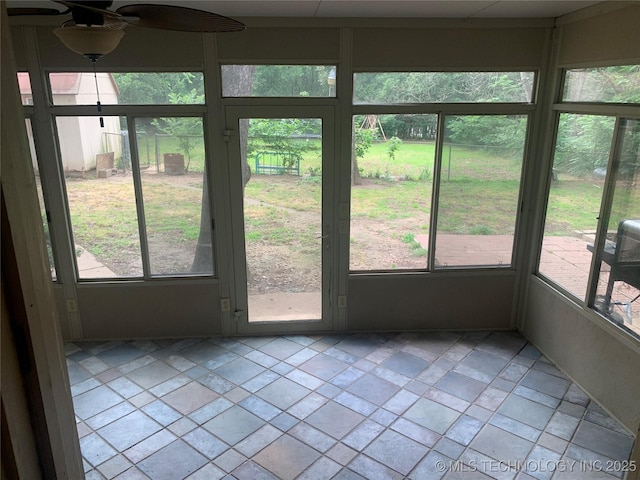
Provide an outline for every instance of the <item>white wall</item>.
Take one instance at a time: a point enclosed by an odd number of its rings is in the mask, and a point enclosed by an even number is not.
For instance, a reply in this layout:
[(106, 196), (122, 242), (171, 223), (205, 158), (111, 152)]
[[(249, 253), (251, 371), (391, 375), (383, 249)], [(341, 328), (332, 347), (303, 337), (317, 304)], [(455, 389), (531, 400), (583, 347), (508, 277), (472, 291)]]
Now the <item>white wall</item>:
[(83, 316), (83, 332), (86, 338), (100, 339), (123, 338), (167, 337), (172, 338), (222, 335), (220, 319), (215, 313), (221, 300), (215, 293), (218, 286), (216, 280), (201, 280), (194, 279), (186, 281), (173, 281), (159, 282), (154, 285), (140, 283), (115, 283), (105, 286), (86, 284), (78, 287), (78, 307), (85, 312)]
[(640, 426), (640, 347), (631, 342), (624, 342), (608, 329), (602, 327), (603, 319), (597, 319), (595, 313), (585, 312), (578, 306), (574, 304), (536, 278), (530, 283), (523, 334), (553, 362), (585, 390), (634, 434)]
[[(626, 2), (609, 2), (615, 4), (629, 5), (625, 8), (607, 11), (599, 15), (582, 19), (578, 16), (568, 16), (565, 22), (559, 22), (562, 29), (562, 41), (559, 59), (559, 65), (566, 66), (595, 65), (605, 63), (637, 63), (640, 59), (640, 4), (631, 5)], [(608, 2), (604, 2), (603, 8), (607, 7)]]
[(544, 27), (531, 27), (513, 28), (506, 23), (492, 28), (474, 28), (455, 26), (448, 28), (402, 28), (366, 28), (356, 29), (354, 33), (354, 64), (355, 68), (366, 67), (392, 67), (467, 68), (477, 68), (498, 67), (502, 68), (537, 67), (541, 65), (547, 31)]
[(427, 276), (418, 274), (365, 276), (352, 275), (349, 280), (349, 311), (347, 326), (349, 330), (369, 331), (392, 330), (452, 330), (485, 329), (501, 330), (513, 328), (512, 319), (515, 272), (511, 271), (498, 272), (468, 273), (456, 272), (441, 272)]

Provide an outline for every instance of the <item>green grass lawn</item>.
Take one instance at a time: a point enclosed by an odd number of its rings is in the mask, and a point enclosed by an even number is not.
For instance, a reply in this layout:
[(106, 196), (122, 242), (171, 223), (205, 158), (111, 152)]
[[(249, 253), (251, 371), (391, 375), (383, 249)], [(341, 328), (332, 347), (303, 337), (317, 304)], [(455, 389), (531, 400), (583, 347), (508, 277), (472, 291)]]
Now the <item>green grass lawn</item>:
[[(140, 256), (140, 249), (136, 206), (131, 175), (117, 181), (106, 181), (94, 178), (82, 179), (68, 179), (66, 185), (75, 242), (100, 259), (118, 256)], [(146, 228), (149, 238), (157, 238), (167, 242), (195, 242), (199, 236), (202, 193), (195, 182), (193, 188), (178, 187), (170, 182), (171, 177), (166, 177), (168, 181), (157, 183), (143, 181), (143, 188)]]
[[(405, 178), (411, 180), (431, 180), (435, 156), (435, 142), (402, 142), (394, 160), (390, 159), (387, 150), (387, 142), (374, 142), (364, 157), (358, 159), (358, 165), (362, 176), (368, 178)], [(500, 148), (472, 149), (454, 145), (445, 145), (443, 149), (442, 174), (443, 180), (462, 176), (475, 179), (497, 177), (504, 178), (506, 175), (515, 180), (519, 179), (520, 169), (522, 158)], [(202, 140), (194, 138), (192, 142), (193, 147), (190, 160), (181, 148), (177, 137), (148, 135), (138, 137), (138, 147), (141, 165), (156, 166), (156, 154), (161, 164), (164, 153), (182, 153), (185, 157), (185, 164), (189, 163), (189, 172), (204, 172), (205, 147)], [(309, 150), (303, 153), (300, 168), (302, 175), (321, 171), (320, 139), (306, 141)], [(257, 140), (251, 140), (248, 162), (253, 172), (255, 168), (255, 154), (260, 150), (270, 149)]]
[(99, 258), (105, 258), (115, 254), (116, 250), (120, 252), (127, 252), (132, 255), (139, 251), (139, 242), (138, 227), (134, 196), (133, 185), (105, 182), (95, 179), (69, 179), (66, 184), (75, 244), (85, 247), (91, 253)]
[(551, 235), (565, 235), (579, 230), (586, 231), (595, 231), (602, 197), (602, 187), (593, 183), (577, 179), (568, 179), (554, 182), (551, 187), (547, 212), (545, 233)]
[(394, 159), (390, 158), (387, 152), (387, 142), (374, 142), (363, 157), (358, 159), (358, 168), (362, 177), (369, 178), (406, 178), (416, 180), (421, 179), (430, 180), (432, 177), (435, 154), (435, 148), (433, 143), (402, 143)]
[[(496, 151), (444, 146), (437, 227), (440, 232), (474, 234), (512, 234), (517, 216), (521, 162), (517, 155)], [(398, 235), (413, 235), (427, 232), (430, 219), (434, 146), (432, 142), (401, 144), (395, 159), (389, 158), (385, 143), (374, 143), (359, 163), (364, 179), (363, 185), (352, 186), (351, 216), (355, 219), (369, 218), (376, 222), (415, 219), (415, 226), (411, 232), (403, 231)], [(301, 163), (301, 176), (277, 175), (252, 175), (244, 194), (256, 203), (247, 204), (245, 224), (248, 241), (282, 244), (311, 242), (318, 235), (321, 203), (320, 151), (314, 148), (304, 153)], [(136, 211), (132, 181), (106, 181), (98, 179), (69, 179), (67, 186), (75, 241), (103, 261), (116, 251), (138, 256), (140, 251)], [(186, 188), (171, 184), (170, 180), (146, 184), (143, 189), (148, 235), (191, 242), (197, 241), (200, 226), (201, 178), (199, 184)], [(567, 235), (579, 230), (595, 230), (603, 187), (589, 180), (562, 177), (551, 189), (546, 229), (547, 235)], [(639, 211), (640, 193), (635, 187), (624, 196), (616, 197), (615, 208), (623, 212)], [(287, 220), (287, 215), (275, 215), (278, 211), (305, 213), (309, 225), (296, 225)], [(192, 171), (202, 165), (203, 149), (192, 157)], [(163, 149), (174, 150), (177, 145), (165, 139)]]
[(356, 217), (370, 218), (378, 221), (388, 219), (409, 218), (417, 214), (422, 215), (430, 212), (431, 182), (420, 182), (402, 181), (392, 182), (377, 179), (370, 182), (365, 182), (362, 186), (352, 186), (352, 203), (351, 216)]

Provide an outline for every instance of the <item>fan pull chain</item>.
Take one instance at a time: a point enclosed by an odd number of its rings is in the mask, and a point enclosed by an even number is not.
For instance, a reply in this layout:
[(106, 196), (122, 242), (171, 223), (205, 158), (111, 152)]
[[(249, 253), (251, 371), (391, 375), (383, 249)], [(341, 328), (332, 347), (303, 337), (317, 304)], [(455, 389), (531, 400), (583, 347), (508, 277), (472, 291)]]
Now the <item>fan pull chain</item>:
[[(96, 67), (96, 59), (92, 59), (94, 73), (94, 77), (96, 89), (97, 99), (97, 110), (100, 114), (102, 111), (102, 106), (100, 101), (100, 97), (98, 83)], [(99, 120), (101, 128), (104, 128), (104, 120), (102, 116), (100, 116)]]

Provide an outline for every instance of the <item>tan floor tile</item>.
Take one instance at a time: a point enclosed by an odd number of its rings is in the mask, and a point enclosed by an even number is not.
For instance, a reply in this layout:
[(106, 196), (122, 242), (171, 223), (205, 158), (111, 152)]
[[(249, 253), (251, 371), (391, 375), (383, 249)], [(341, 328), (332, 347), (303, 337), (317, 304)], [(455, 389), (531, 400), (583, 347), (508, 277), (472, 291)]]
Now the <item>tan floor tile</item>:
[(184, 415), (188, 414), (216, 399), (219, 395), (197, 382), (192, 382), (166, 395), (162, 398), (164, 402), (170, 405)]

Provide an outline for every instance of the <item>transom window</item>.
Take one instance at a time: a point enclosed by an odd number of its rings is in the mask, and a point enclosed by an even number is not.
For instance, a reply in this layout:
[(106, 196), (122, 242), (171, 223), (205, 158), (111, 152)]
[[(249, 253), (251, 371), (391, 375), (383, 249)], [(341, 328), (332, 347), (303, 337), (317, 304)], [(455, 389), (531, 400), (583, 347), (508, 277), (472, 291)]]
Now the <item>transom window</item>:
[(200, 72), (135, 72), (117, 73), (99, 72), (95, 74), (91, 72), (53, 72), (48, 75), (53, 105), (93, 105), (99, 100), (103, 105), (116, 104), (131, 105), (204, 104), (204, 75)]
[(222, 65), (221, 69), (222, 79), (222, 97), (336, 97), (336, 67), (329, 65)]
[(394, 104), (417, 103), (532, 103), (535, 77), (534, 72), (367, 72), (354, 74), (354, 104)]
[(594, 102), (617, 103), (631, 103), (640, 104), (640, 65), (626, 65), (624, 66), (613, 66), (594, 68), (570, 69), (565, 72), (565, 79), (562, 100), (566, 102)]

